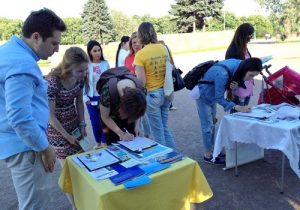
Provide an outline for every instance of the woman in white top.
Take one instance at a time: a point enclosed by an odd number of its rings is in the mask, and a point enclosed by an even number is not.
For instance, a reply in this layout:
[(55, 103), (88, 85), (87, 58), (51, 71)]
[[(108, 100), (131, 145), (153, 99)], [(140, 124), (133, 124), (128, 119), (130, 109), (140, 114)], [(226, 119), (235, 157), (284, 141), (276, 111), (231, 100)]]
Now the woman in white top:
[(100, 43), (94, 40), (90, 40), (87, 45), (87, 52), (89, 56), (91, 63), (89, 63), (88, 74), (88, 79), (89, 87), (85, 87), (85, 90), (83, 98), (88, 110), (90, 118), (94, 136), (97, 144), (97, 146), (101, 146), (106, 145), (104, 135), (102, 129), (100, 113), (99, 106), (100, 96), (96, 90), (96, 85), (102, 73), (110, 68), (108, 62), (104, 59), (102, 47), (101, 47)]
[(126, 66), (125, 65), (125, 58), (128, 56), (129, 52), (129, 41), (130, 37), (128, 36), (123, 36), (121, 39), (121, 41), (118, 47), (118, 49), (116, 55), (116, 67)]

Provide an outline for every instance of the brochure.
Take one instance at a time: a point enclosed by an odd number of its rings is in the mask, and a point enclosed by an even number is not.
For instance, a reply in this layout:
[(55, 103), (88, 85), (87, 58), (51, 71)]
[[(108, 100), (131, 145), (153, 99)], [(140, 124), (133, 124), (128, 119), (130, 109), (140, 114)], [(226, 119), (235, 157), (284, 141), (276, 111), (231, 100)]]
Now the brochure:
[(114, 145), (128, 153), (130, 156), (140, 161), (146, 161), (164, 154), (168, 153), (172, 151), (172, 149), (159, 144), (156, 145), (142, 150), (143, 151), (134, 152), (127, 148), (122, 145), (118, 144), (114, 144)]
[(127, 160), (131, 159), (129, 155), (125, 152), (119, 148), (113, 145), (108, 145), (110, 146), (107, 146), (106, 150), (111, 153), (115, 156), (121, 160), (121, 162), (127, 161)]
[(137, 136), (139, 137), (135, 137), (132, 141), (119, 141), (118, 143), (122, 145), (132, 151), (142, 151), (143, 149), (151, 147), (156, 145), (157, 143), (154, 141), (145, 137), (143, 137)]
[(129, 168), (124, 171), (123, 171), (118, 174), (114, 176), (110, 177), (110, 180), (116, 185), (122, 184), (124, 182), (132, 179), (136, 177), (140, 176), (144, 174), (144, 171), (137, 166), (135, 166), (130, 168)]
[(106, 150), (102, 149), (88, 154), (83, 154), (76, 157), (82, 162), (82, 163), (89, 171), (93, 171), (103, 167), (108, 166), (115, 163), (119, 162), (119, 159), (118, 159), (108, 152)]
[(97, 170), (87, 172), (94, 178), (94, 179), (98, 181), (101, 180), (106, 179), (110, 177), (114, 176), (118, 174), (118, 172), (112, 169), (109, 169), (104, 167), (104, 168), (97, 169)]
[(93, 146), (90, 141), (87, 137), (85, 137), (79, 141), (79, 144), (84, 151), (88, 151), (93, 149)]
[(168, 163), (172, 163), (182, 160), (184, 157), (184, 155), (176, 151), (172, 151), (172, 152), (166, 154), (158, 157), (154, 159), (156, 160), (154, 161), (156, 161), (162, 164)]

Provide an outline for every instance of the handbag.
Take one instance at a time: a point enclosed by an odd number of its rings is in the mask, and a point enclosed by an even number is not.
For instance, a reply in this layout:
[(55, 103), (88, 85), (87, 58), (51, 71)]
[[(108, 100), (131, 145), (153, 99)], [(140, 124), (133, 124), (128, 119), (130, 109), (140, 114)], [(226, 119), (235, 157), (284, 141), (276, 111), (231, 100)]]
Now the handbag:
[(173, 78), (172, 76), (173, 66), (170, 61), (170, 57), (169, 52), (166, 46), (167, 56), (166, 63), (166, 67), (165, 78), (163, 87), (164, 91), (164, 95), (167, 97), (173, 98), (172, 97), (174, 91)]
[(182, 71), (178, 68), (174, 68), (172, 72), (173, 81), (174, 91), (178, 91), (183, 89), (184, 87), (185, 89), (185, 84), (183, 78), (181, 77)]

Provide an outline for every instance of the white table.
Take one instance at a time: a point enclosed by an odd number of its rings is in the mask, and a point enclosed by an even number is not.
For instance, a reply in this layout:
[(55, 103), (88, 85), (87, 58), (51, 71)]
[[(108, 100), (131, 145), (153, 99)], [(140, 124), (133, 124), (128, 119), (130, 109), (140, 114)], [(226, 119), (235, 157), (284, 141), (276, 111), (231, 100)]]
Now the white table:
[(228, 115), (223, 117), (220, 124), (216, 138), (213, 155), (214, 159), (220, 153), (223, 147), (227, 149), (235, 149), (236, 174), (237, 176), (237, 142), (244, 143), (253, 143), (264, 149), (273, 149), (280, 150), (283, 154), (282, 164), (281, 185), (281, 192), (283, 192), (284, 163), (284, 154), (289, 160), (289, 162), (292, 169), (297, 175), (300, 179), (299, 160), (300, 130), (300, 120), (295, 120), (291, 121), (283, 120), (267, 121), (261, 120), (245, 117), (230, 115)]

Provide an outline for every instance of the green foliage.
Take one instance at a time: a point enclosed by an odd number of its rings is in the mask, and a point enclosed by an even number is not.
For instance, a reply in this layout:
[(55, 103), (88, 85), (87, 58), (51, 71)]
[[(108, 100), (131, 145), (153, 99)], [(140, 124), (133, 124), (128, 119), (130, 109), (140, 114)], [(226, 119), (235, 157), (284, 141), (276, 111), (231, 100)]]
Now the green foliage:
[(263, 16), (257, 15), (253, 15), (255, 16), (250, 16), (247, 18), (247, 22), (248, 22), (254, 26), (255, 28), (256, 37), (264, 37), (264, 36), (266, 33), (273, 34), (273, 27), (271, 21), (267, 18)]
[[(219, 16), (214, 18), (209, 19), (207, 22), (207, 31), (219, 31), (224, 30), (224, 13), (223, 16)], [(226, 12), (225, 17), (225, 28), (226, 30), (233, 29), (237, 28), (241, 23), (241, 22), (240, 18), (234, 15), (234, 13), (232, 13)]]
[(137, 21), (133, 18), (127, 16), (123, 13), (119, 11), (112, 11), (112, 20), (114, 29), (116, 36), (115, 35), (116, 40), (114, 41), (118, 41), (120, 40), (122, 36), (127, 35), (127, 36), (131, 36), (131, 34), (137, 30), (138, 25)]
[(213, 17), (217, 17), (222, 15), (223, 0), (216, 0), (212, 1), (202, 0), (176, 0), (176, 4), (171, 6), (170, 14), (174, 16), (174, 20), (175, 19), (177, 24), (177, 28), (179, 32), (191, 32), (196, 30), (194, 29), (201, 29), (205, 26), (206, 18)]
[(108, 10), (108, 8), (104, 0), (89, 0), (85, 3), (82, 16), (82, 29), (85, 43), (92, 39), (99, 40), (102, 44), (106, 44), (111, 41), (115, 41), (115, 33), (113, 29), (113, 25), (111, 16)]
[(293, 32), (298, 32), (300, 29), (300, 0), (257, 0), (260, 5), (270, 12), (270, 19), (272, 23), (274, 29), (276, 33), (282, 33), (289, 34)]
[(67, 26), (67, 31), (63, 33), (61, 41), (61, 44), (82, 44), (83, 42), (83, 37), (81, 29), (82, 22), (81, 18), (65, 18), (64, 21)]
[(0, 40), (7, 40), (13, 35), (21, 36), (22, 32), (21, 33), (23, 22), (24, 21), (18, 20), (9, 19), (5, 18), (0, 18)]

